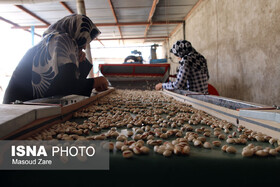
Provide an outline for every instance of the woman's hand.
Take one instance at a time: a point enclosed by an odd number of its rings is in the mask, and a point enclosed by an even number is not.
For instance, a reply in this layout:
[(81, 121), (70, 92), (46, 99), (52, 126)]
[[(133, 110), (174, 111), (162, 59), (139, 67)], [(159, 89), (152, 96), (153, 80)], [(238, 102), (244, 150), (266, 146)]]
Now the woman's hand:
[(80, 64), (81, 62), (85, 61), (86, 57), (85, 51), (84, 53), (82, 50), (79, 50), (78, 58), (80, 59), (78, 59)]
[(103, 91), (108, 89), (108, 82), (106, 78), (104, 77), (97, 77), (95, 78), (94, 79), (94, 87), (96, 91)]
[(158, 83), (155, 87), (156, 90), (161, 90), (162, 88), (162, 83)]

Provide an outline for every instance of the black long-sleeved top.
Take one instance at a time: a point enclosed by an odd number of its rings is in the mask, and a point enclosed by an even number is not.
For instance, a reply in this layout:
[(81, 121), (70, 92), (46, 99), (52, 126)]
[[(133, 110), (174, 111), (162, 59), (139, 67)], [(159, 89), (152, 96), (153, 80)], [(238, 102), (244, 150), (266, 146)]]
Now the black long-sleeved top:
[[(44, 97), (48, 97), (58, 95), (66, 95), (75, 94), (79, 95), (90, 96), (92, 89), (93, 89), (94, 79), (88, 79), (86, 78), (88, 74), (92, 67), (92, 66), (88, 60), (80, 63), (79, 66), (79, 70), (80, 74), (79, 79), (76, 78), (75, 73), (77, 69), (76, 65), (71, 63), (62, 66), (58, 68), (59, 72), (52, 82)], [(31, 85), (32, 75), (32, 62), (33, 54), (37, 48), (31, 48), (25, 55), (13, 73), (12, 77), (6, 90), (4, 98), (3, 103), (6, 104), (13, 102), (16, 100), (25, 101), (34, 99), (38, 98), (33, 98), (32, 83)]]

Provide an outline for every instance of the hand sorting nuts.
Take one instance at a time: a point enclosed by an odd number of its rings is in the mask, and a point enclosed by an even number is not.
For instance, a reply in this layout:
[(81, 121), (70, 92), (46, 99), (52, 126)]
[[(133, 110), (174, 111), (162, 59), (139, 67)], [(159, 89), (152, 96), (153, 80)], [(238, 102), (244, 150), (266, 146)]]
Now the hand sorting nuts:
[[(109, 140), (110, 142), (103, 145), (111, 151), (115, 150), (122, 152), (123, 158), (130, 158), (134, 155), (147, 155), (153, 152), (168, 157), (175, 155), (191, 155), (191, 149), (209, 149), (209, 151), (222, 151), (233, 154), (240, 152), (233, 146), (239, 147), (246, 145), (240, 153), (244, 157), (252, 157), (277, 156), (280, 151), (280, 140), (273, 138), (262, 133), (253, 131), (242, 126), (235, 127), (233, 124), (210, 115), (203, 111), (196, 109), (191, 106), (173, 99), (160, 92), (132, 90), (117, 90), (106, 96), (99, 99), (90, 106), (74, 114), (73, 121), (67, 121), (63, 123), (56, 124), (51, 127), (31, 136), (29, 140), (49, 140), (53, 139), (64, 140)], [(75, 122), (76, 117), (78, 119), (86, 119), (81, 123)], [(263, 148), (257, 143), (268, 144), (268, 147)]]

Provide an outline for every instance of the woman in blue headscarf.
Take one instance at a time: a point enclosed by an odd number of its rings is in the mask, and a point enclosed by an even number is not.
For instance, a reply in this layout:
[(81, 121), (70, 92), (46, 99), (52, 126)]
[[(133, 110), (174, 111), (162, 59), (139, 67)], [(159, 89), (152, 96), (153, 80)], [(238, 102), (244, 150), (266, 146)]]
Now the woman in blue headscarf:
[(156, 90), (165, 89), (169, 90), (178, 89), (182, 89), (191, 91), (204, 93), (208, 93), (208, 85), (207, 81), (209, 80), (209, 75), (207, 66), (207, 62), (205, 58), (193, 48), (190, 42), (186, 40), (178, 40), (173, 46), (170, 52), (172, 53), (180, 59), (179, 63), (180, 65), (176, 80), (176, 81), (172, 82), (162, 83), (157, 84), (155, 88)]
[(44, 33), (43, 36), (42, 41), (30, 49), (24, 56), (13, 73), (5, 94), (3, 103), (10, 103), (17, 100), (24, 101), (57, 95), (66, 95), (73, 94), (90, 96), (92, 90), (94, 87), (97, 91), (101, 91), (107, 89), (108, 83), (104, 77), (90, 78), (86, 78), (92, 67), (91, 63), (85, 58), (85, 53), (81, 50), (85, 49), (87, 44), (88, 44), (100, 34), (100, 32), (90, 19), (84, 15), (73, 14), (63, 18), (50, 26)]

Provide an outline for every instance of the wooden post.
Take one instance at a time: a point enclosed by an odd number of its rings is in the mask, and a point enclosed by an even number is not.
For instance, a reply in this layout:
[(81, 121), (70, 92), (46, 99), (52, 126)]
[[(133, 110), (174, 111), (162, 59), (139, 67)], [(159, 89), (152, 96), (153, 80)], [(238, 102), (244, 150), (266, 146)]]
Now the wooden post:
[[(86, 10), (84, 0), (76, 0), (77, 12), (79, 14), (87, 15), (86, 14)], [(87, 44), (86, 49), (86, 58), (91, 62), (89, 63), (93, 64), (92, 59), (91, 51), (90, 46), (90, 44)], [(93, 78), (94, 77), (93, 70), (94, 70), (92, 66), (92, 70), (90, 71), (89, 78)]]

